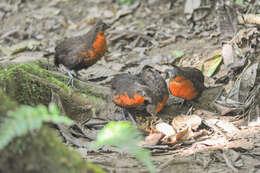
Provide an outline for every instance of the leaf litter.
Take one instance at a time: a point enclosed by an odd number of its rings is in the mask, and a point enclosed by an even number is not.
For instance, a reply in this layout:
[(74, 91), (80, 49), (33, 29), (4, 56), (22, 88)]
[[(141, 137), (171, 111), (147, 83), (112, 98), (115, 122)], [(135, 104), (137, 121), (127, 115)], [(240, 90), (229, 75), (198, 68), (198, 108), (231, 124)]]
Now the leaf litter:
[[(141, 126), (149, 130), (144, 141), (140, 144), (152, 151), (152, 155), (163, 156), (162, 160), (155, 158), (156, 166), (167, 173), (167, 168), (177, 167), (175, 163), (182, 163), (184, 157), (189, 158), (188, 154), (196, 154), (197, 158), (209, 159), (209, 161), (199, 165), (206, 169), (222, 169), (224, 173), (230, 170), (236, 172), (240, 169), (246, 172), (250, 168), (257, 170), (260, 166), (250, 157), (243, 154), (244, 150), (259, 158), (259, 120), (260, 115), (259, 106), (260, 100), (259, 57), (260, 53), (259, 44), (259, 30), (257, 26), (257, 16), (245, 16), (241, 22), (241, 16), (237, 16), (237, 6), (227, 1), (221, 1), (216, 10), (207, 11), (207, 7), (212, 7), (212, 2), (206, 1), (187, 2), (175, 1), (170, 6), (177, 12), (165, 11), (169, 4), (153, 1), (146, 3), (136, 2), (130, 6), (121, 7), (118, 3), (93, 1), (84, 1), (74, 4), (68, 1), (46, 2), (50, 6), (21, 6), (24, 2), (12, 4), (5, 0), (0, 11), (0, 18), (9, 21), (9, 26), (5, 26), (0, 32), (1, 44), (8, 56), (1, 56), (1, 62), (11, 61), (26, 62), (25, 56), (41, 58), (37, 53), (54, 47), (56, 43), (63, 38), (88, 29), (93, 19), (103, 14), (105, 22), (113, 24), (112, 29), (108, 30), (109, 52), (104, 59), (91, 68), (81, 71), (83, 81), (91, 80), (108, 86), (113, 75), (123, 72), (137, 73), (145, 65), (150, 65), (159, 70), (165, 78), (165, 71), (173, 65), (200, 67), (203, 63), (206, 76), (206, 84), (212, 80), (216, 82), (218, 78), (227, 79), (222, 85), (223, 93), (212, 93), (216, 98), (210, 104), (208, 100), (194, 103), (195, 111), (193, 115), (183, 115), (189, 107), (171, 104), (167, 105), (159, 116), (163, 121)], [(94, 122), (88, 121), (88, 125), (75, 124), (74, 127), (60, 127), (61, 134), (70, 145), (76, 149), (81, 149), (83, 157), (95, 162), (99, 159), (109, 162), (117, 155), (110, 156), (109, 152), (119, 152), (112, 147), (97, 151), (101, 156), (88, 154), (87, 158), (83, 151), (90, 150), (88, 146), (90, 141), (94, 140), (98, 131), (91, 125), (99, 123), (98, 129), (105, 125), (108, 121), (93, 118)], [(37, 42), (47, 44), (43, 46), (36, 44), (32, 47), (24, 46), (20, 49), (15, 49), (14, 53), (10, 53), (11, 45), (16, 45), (27, 41), (32, 38), (36, 38)], [(22, 20), (9, 14), (16, 14), (17, 9), (21, 9), (26, 16), (21, 16), (27, 23), (15, 28), (9, 27), (13, 20)], [(132, 159), (130, 164), (127, 157), (126, 162), (134, 167), (136, 164)], [(239, 23), (252, 24), (247, 26), (237, 25), (237, 18)], [(200, 104), (206, 104), (206, 110), (200, 109)], [(209, 105), (213, 105), (217, 112), (213, 112)], [(191, 163), (194, 158), (187, 159), (185, 163)], [(133, 172), (134, 168), (120, 168)], [(114, 169), (110, 167), (100, 164), (110, 170)], [(165, 159), (167, 155), (171, 157), (168, 161)], [(184, 13), (189, 14), (188, 18), (184, 17)], [(211, 55), (218, 50), (217, 56)], [(180, 6), (186, 8), (178, 11)], [(140, 118), (147, 121), (148, 117)], [(99, 13), (101, 8), (105, 13)], [(69, 5), (73, 5), (73, 9), (70, 9)], [(195, 16), (201, 12), (202, 16)], [(216, 162), (217, 158), (223, 162)], [(247, 4), (255, 2), (243, 2)], [(250, 10), (245, 6), (244, 10)], [(206, 156), (209, 152), (212, 156)], [(162, 164), (158, 164), (156, 160)]]

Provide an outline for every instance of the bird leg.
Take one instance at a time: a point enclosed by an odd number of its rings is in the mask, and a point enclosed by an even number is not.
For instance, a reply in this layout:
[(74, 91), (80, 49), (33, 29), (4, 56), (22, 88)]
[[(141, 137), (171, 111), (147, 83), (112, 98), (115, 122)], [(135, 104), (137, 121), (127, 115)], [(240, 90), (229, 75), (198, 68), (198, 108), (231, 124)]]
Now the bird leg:
[(187, 104), (186, 100), (184, 99), (182, 99), (181, 103), (180, 101), (181, 105), (182, 106), (183, 106)]
[(131, 113), (128, 112), (129, 119), (131, 120), (133, 126), (136, 126), (137, 124), (134, 118), (131, 114)]
[(133, 117), (130, 112), (125, 110), (124, 108), (120, 109), (122, 110), (122, 116), (125, 121), (127, 121), (126, 115), (126, 111), (127, 112), (127, 114), (132, 123), (132, 125), (136, 126), (136, 122), (134, 118)]
[(79, 74), (78, 71), (75, 70), (76, 78), (79, 79), (78, 77), (81, 75)]
[(74, 86), (74, 78), (70, 70), (66, 69), (66, 71), (69, 77), (69, 80), (67, 84), (69, 86), (70, 84), (73, 88)]
[(192, 115), (193, 113), (193, 104), (186, 113), (186, 115)]

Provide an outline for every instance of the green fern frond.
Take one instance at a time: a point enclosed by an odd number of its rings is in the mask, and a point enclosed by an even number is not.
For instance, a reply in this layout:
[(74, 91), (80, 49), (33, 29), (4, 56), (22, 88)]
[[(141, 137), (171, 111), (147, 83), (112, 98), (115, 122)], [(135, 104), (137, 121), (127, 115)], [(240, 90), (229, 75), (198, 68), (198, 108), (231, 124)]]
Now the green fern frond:
[(36, 107), (26, 106), (22, 106), (16, 110), (14, 111), (10, 111), (7, 113), (8, 115), (0, 125), (0, 150), (4, 148), (14, 137), (25, 135), (26, 133), (31, 132), (34, 130), (40, 129), (43, 123), (46, 122), (59, 123), (63, 123), (67, 125), (71, 125), (72, 124), (72, 120), (71, 120), (67, 117), (59, 115), (59, 111), (56, 105), (54, 104), (50, 104), (48, 109), (46, 106), (40, 105)]

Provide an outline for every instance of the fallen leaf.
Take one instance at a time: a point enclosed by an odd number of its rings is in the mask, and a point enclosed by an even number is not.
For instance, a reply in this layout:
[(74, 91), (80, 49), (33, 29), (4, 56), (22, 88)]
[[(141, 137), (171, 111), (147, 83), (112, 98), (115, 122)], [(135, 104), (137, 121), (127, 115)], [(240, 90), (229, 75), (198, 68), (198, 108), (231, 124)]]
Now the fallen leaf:
[(24, 41), (14, 45), (10, 47), (5, 47), (1, 45), (0, 46), (0, 50), (5, 54), (9, 56), (12, 55), (22, 52), (26, 50), (32, 50), (41, 45), (45, 45), (43, 44), (45, 43), (33, 40), (28, 40), (30, 41)]
[(168, 137), (176, 134), (176, 133), (172, 126), (168, 124), (163, 122), (164, 123), (160, 123), (155, 126), (157, 131), (161, 132), (162, 133), (166, 136)]
[(188, 127), (180, 131), (175, 135), (170, 137), (169, 140), (168, 144), (169, 143), (172, 144), (175, 144), (179, 142), (182, 142), (188, 139), (189, 135), (189, 129)]
[(245, 15), (238, 16), (238, 22), (241, 24), (254, 24), (259, 25), (260, 23), (260, 16), (255, 14), (243, 14)]
[(181, 51), (175, 50), (173, 53), (173, 54), (176, 58), (180, 58), (185, 55), (184, 54), (182, 51)]
[(194, 10), (200, 7), (201, 1), (199, 0), (186, 0), (184, 8), (184, 13), (187, 14), (192, 14)]
[(200, 68), (204, 70), (202, 71), (205, 76), (210, 77), (215, 73), (217, 69), (220, 65), (222, 61), (222, 56), (219, 54), (216, 55), (209, 59), (205, 61), (202, 68)]
[(24, 52), (10, 56), (5, 56), (2, 58), (0, 58), (0, 62), (3, 63), (24, 63), (35, 62), (43, 60), (45, 52), (40, 52), (36, 51), (34, 52), (28, 51), (24, 51)]
[(151, 134), (145, 138), (145, 141), (141, 142), (140, 145), (157, 145), (164, 136), (162, 133), (153, 133)]
[(256, 126), (260, 126), (260, 117), (257, 117), (255, 121), (252, 121), (248, 123), (248, 126), (252, 126), (250, 127)]
[(237, 139), (239, 140), (232, 141), (229, 143), (227, 145), (228, 148), (242, 148), (248, 150), (252, 150), (254, 147), (254, 143), (247, 139)]
[(231, 123), (227, 121), (224, 121), (216, 119), (210, 119), (208, 120), (204, 120), (208, 123), (213, 124), (220, 128), (225, 132), (227, 133), (225, 134), (229, 137), (232, 137), (240, 133), (240, 130), (235, 126)]
[(230, 64), (232, 64), (234, 61), (234, 54), (233, 49), (231, 44), (224, 44), (222, 48), (222, 56), (224, 64), (227, 66)]
[(196, 115), (180, 115), (178, 116), (174, 118), (173, 117), (172, 123), (172, 127), (178, 131), (178, 130), (183, 128), (184, 127), (188, 126), (191, 127), (192, 130), (196, 130), (198, 128), (202, 121), (200, 117)]
[(200, 148), (204, 146), (220, 146), (218, 145), (222, 146), (226, 146), (224, 145), (228, 144), (228, 140), (223, 137), (216, 137), (218, 138), (203, 140), (205, 141), (198, 142), (193, 145), (194, 148)]
[(227, 98), (229, 98), (242, 103), (246, 103), (245, 102), (248, 97), (249, 93), (252, 89), (254, 87), (257, 75), (257, 71), (259, 67), (259, 63), (255, 63), (251, 65), (248, 65), (248, 67), (246, 67), (242, 73), (242, 74), (235, 83), (235, 84), (230, 91), (228, 95), (231, 96)]

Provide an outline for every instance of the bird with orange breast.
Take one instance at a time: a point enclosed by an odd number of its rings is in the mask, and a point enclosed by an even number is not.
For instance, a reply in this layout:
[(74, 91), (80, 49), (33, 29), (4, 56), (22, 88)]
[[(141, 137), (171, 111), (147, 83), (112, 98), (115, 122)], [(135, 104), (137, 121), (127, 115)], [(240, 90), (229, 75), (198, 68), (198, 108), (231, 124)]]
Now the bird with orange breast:
[[(154, 108), (149, 108), (154, 111), (150, 111), (151, 114), (154, 115), (161, 111), (167, 101), (169, 97), (169, 94), (166, 82), (165, 81), (162, 77), (158, 70), (155, 69), (150, 66), (146, 65), (147, 66), (144, 66), (140, 74), (139, 75), (140, 77), (145, 83), (152, 91), (154, 95), (153, 105), (151, 105), (149, 106)], [(153, 114), (151, 113), (154, 112)]]
[(136, 75), (125, 73), (117, 75), (112, 79), (111, 92), (112, 98), (115, 104), (121, 107), (125, 110), (131, 111), (132, 110), (145, 110), (151, 115), (155, 115), (162, 110), (165, 104), (168, 99), (169, 95), (166, 82), (161, 76), (159, 72), (151, 67), (145, 66), (140, 74)]
[(105, 31), (109, 26), (106, 24), (101, 20), (97, 20), (97, 21), (94, 26), (90, 29), (90, 31), (85, 34), (81, 36), (74, 37), (68, 38), (64, 40), (56, 46), (55, 51), (55, 65), (58, 66), (61, 64), (65, 66), (67, 69), (66, 71), (70, 78), (68, 85), (72, 85), (73, 87), (73, 81), (74, 79), (71, 70), (73, 70), (78, 74), (77, 72), (82, 69), (86, 69), (94, 64), (104, 56), (107, 50), (107, 45), (106, 40)]
[(205, 88), (204, 83), (204, 77), (201, 71), (195, 68), (189, 67), (183, 67), (173, 66), (173, 68), (167, 71), (170, 77), (169, 85), (169, 89), (172, 95), (183, 99), (188, 101), (197, 99), (201, 94)]

